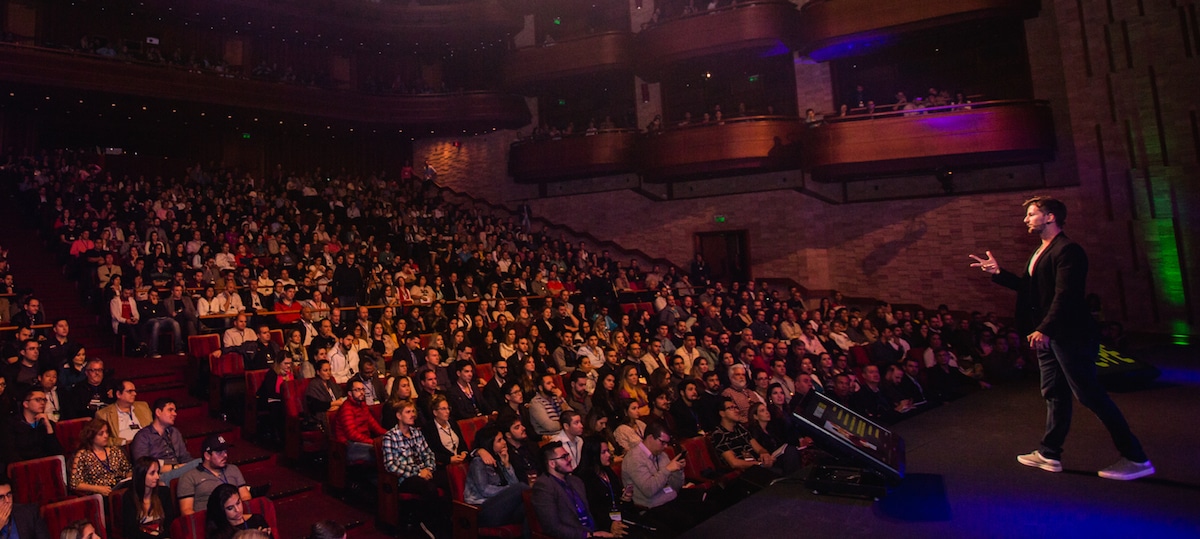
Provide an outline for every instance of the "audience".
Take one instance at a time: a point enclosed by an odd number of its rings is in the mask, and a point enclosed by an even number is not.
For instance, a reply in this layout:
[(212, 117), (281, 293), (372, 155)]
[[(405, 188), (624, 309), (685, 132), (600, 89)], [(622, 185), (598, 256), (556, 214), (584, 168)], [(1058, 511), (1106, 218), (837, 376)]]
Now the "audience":
[(228, 462), (228, 450), (230, 446), (221, 434), (213, 434), (206, 437), (201, 448), (201, 461), (199, 466), (193, 467), (181, 475), (175, 493), (181, 515), (191, 515), (200, 508), (209, 506), (209, 499), (218, 486), (229, 485), (235, 487), (242, 501), (248, 501), (251, 497), (250, 488), (240, 470), (236, 465)]
[(220, 484), (212, 491), (206, 506), (207, 539), (232, 539), (237, 532), (244, 530), (258, 530), (266, 533), (270, 537), (276, 537), (265, 518), (262, 514), (247, 514), (244, 510), (243, 499), (237, 486), (230, 484)]
[(38, 506), (33, 504), (15, 504), (13, 485), (5, 473), (0, 473), (0, 536), (36, 539), (51, 539), (46, 524), (39, 515)]
[(464, 489), (464, 501), (469, 504), (479, 506), (479, 526), (484, 527), (496, 527), (511, 524), (524, 523), (525, 515), (522, 495), (531, 487), (518, 476), (511, 462), (507, 444), (501, 431), (493, 426), (488, 426), (477, 433), (474, 446), (484, 448), (493, 456), (494, 464), (488, 464), (480, 457), (472, 459)]
[(5, 423), (3, 440), (0, 440), (0, 462), (11, 463), (56, 455), (62, 455), (64, 451), (55, 433), (56, 424), (46, 415), (47, 398), (41, 388), (29, 387), (20, 394), (17, 411), (8, 417)]
[(151, 457), (160, 461), (161, 481), (166, 485), (200, 463), (201, 459), (193, 459), (188, 451), (183, 436), (175, 426), (177, 416), (176, 403), (171, 398), (161, 397), (154, 402), (153, 407), (154, 419), (149, 426), (138, 430), (130, 444), (132, 458)]
[(546, 468), (546, 476), (533, 483), (532, 502), (539, 522), (545, 534), (555, 539), (577, 539), (583, 537), (615, 537), (612, 532), (598, 530), (586, 497), (586, 488), (581, 479), (572, 474), (576, 466), (566, 449), (558, 442), (551, 442), (542, 447), (543, 462)]
[(145, 402), (136, 400), (138, 394), (134, 383), (130, 380), (119, 380), (114, 383), (116, 401), (98, 410), (95, 415), (96, 419), (104, 421), (109, 426), (110, 444), (119, 447), (130, 443), (139, 430), (150, 425), (154, 421), (149, 405)]

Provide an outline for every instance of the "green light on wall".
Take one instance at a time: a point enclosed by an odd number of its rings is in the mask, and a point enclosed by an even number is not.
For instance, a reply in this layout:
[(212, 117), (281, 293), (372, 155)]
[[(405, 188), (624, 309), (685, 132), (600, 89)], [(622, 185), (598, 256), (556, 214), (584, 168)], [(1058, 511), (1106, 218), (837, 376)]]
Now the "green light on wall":
[(555, 17), (553, 20), (553, 24), (556, 25), (561, 25), (561, 18), (559, 17)]

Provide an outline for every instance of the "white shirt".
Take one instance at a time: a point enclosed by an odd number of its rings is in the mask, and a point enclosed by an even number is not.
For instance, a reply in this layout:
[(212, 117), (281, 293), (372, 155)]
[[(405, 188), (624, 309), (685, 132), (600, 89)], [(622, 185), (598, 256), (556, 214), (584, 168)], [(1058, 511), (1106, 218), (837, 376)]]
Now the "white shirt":
[(557, 441), (561, 442), (564, 448), (567, 449), (572, 459), (572, 462), (578, 465), (581, 454), (581, 447), (583, 441), (581, 437), (573, 437), (563, 430), (552, 437), (551, 441)]
[(328, 358), (332, 372), (333, 377), (337, 383), (344, 384), (351, 378), (358, 368), (359, 359), (357, 351), (353, 347), (347, 352), (343, 352), (340, 344), (332, 347), (328, 354)]
[(146, 426), (140, 425), (131, 407), (128, 413), (121, 410), (117, 406), (118, 424), (119, 430), (118, 435), (122, 440), (126, 444), (130, 443), (139, 430)]

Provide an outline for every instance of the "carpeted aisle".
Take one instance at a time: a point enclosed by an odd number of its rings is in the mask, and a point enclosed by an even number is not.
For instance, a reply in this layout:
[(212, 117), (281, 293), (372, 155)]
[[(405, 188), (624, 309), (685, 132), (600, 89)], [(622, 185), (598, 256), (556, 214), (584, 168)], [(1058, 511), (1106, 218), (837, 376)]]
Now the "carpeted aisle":
[(1200, 537), (1200, 469), (1196, 465), (1200, 443), (1200, 364), (1196, 362), (1197, 347), (1161, 347), (1140, 351), (1137, 356), (1163, 369), (1163, 376), (1149, 388), (1112, 394), (1145, 446), (1159, 473), (1133, 483), (1099, 479), (1094, 473), (1119, 458), (1101, 422), (1078, 405), (1064, 456), (1064, 474), (1054, 474), (1018, 465), (1014, 456), (1036, 449), (1042, 432), (1045, 410), (1035, 381), (1031, 380), (973, 395), (905, 422), (894, 428), (908, 443), (906, 482), (878, 503), (814, 495), (799, 484), (780, 484), (767, 488), (689, 532), (687, 538), (830, 537), (915, 538), (1142, 537), (1165, 538)]

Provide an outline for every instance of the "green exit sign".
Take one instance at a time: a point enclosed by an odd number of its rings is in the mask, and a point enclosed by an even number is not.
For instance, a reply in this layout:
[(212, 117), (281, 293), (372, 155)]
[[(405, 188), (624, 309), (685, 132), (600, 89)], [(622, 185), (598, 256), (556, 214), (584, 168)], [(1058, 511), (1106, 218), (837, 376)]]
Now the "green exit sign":
[(242, 138), (247, 140), (251, 138), (251, 134), (246, 132), (243, 132), (242, 134)]
[(717, 223), (724, 223), (728, 220), (727, 219), (725, 215), (715, 215), (713, 220)]

